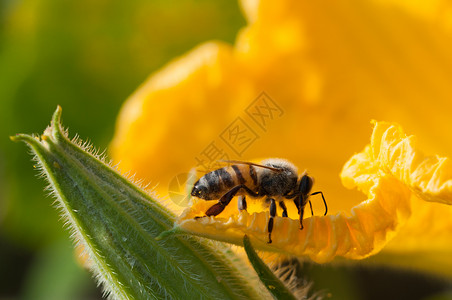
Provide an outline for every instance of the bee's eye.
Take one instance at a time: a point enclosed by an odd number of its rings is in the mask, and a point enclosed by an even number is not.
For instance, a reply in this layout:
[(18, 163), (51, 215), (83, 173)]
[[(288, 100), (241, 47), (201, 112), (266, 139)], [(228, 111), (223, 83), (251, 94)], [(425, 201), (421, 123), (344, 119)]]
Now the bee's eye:
[(196, 195), (193, 196), (195, 196), (204, 199), (208, 196), (209, 192), (208, 188), (204, 185), (199, 185), (201, 186), (196, 186)]
[(201, 194), (206, 192), (206, 188), (203, 186), (199, 186), (195, 185), (192, 190), (191, 194), (192, 196), (196, 196), (196, 197), (201, 195)]
[(200, 192), (198, 188), (196, 186), (194, 187), (193, 188), (191, 194), (192, 196), (196, 196), (199, 195), (199, 191)]

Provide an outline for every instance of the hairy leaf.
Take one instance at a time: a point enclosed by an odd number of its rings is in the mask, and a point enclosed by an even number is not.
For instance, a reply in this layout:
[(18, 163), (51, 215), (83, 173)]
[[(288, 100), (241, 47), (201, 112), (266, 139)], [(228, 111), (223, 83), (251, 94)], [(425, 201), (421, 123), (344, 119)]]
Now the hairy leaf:
[(242, 262), (226, 247), (218, 243), (207, 242), (196, 237), (176, 236), (159, 240), (155, 239), (159, 234), (173, 227), (174, 217), (169, 211), (136, 185), (125, 178), (115, 169), (104, 163), (103, 159), (86, 151), (92, 147), (67, 139), (67, 133), (60, 126), (61, 108), (57, 108), (50, 125), (40, 137), (21, 134), (12, 137), (13, 141), (24, 141), (35, 153), (38, 164), (49, 183), (49, 187), (76, 241), (82, 244), (89, 257), (89, 263), (98, 279), (104, 285), (106, 294), (116, 299), (253, 299), (269, 297), (258, 290), (257, 278), (248, 273)]

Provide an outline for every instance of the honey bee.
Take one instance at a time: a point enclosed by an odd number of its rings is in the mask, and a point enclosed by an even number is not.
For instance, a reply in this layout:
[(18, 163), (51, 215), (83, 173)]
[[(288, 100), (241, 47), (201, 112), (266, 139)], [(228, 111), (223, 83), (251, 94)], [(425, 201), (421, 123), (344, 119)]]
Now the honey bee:
[(272, 243), (271, 235), (273, 228), (273, 224), (277, 209), (276, 202), (277, 200), (282, 210), (282, 217), (288, 217), (287, 208), (284, 201), (293, 199), (293, 202), (297, 208), (299, 217), (300, 229), (303, 229), (303, 217), (306, 204), (309, 203), (312, 216), (313, 212), (310, 196), (320, 194), (323, 200), (325, 207), (325, 216), (328, 210), (323, 193), (319, 191), (311, 193), (314, 180), (305, 172), (298, 178), (297, 168), (288, 161), (283, 159), (271, 158), (263, 161), (259, 164), (249, 162), (235, 161), (224, 161), (233, 164), (208, 173), (202, 176), (194, 185), (190, 195), (206, 200), (218, 200), (218, 203), (214, 204), (205, 212), (205, 216), (216, 216), (221, 213), (230, 202), (234, 196), (238, 196), (238, 210), (247, 210), (246, 195), (256, 198), (263, 198), (266, 202), (270, 204), (270, 216), (267, 227), (268, 229), (268, 243)]

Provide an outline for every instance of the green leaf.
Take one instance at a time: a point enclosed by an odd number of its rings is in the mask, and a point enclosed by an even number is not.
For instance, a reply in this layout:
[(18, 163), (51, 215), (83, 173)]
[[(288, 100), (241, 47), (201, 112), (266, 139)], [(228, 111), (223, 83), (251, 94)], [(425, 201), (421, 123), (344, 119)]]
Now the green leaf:
[(82, 244), (90, 259), (89, 263), (98, 279), (103, 283), (106, 293), (117, 299), (261, 299), (267, 297), (259, 289), (257, 282), (240, 261), (228, 248), (218, 243), (207, 242), (196, 237), (178, 236), (157, 240), (157, 236), (173, 227), (174, 215), (162, 206), (152, 197), (122, 176), (118, 171), (106, 164), (98, 156), (85, 151), (91, 147), (69, 140), (66, 133), (60, 126), (61, 108), (58, 107), (52, 119), (51, 126), (39, 137), (22, 134), (15, 135), (12, 140), (25, 142), (35, 154), (40, 168), (48, 180), (51, 193), (56, 196), (57, 203), (76, 241)]
[(270, 269), (257, 254), (252, 246), (251, 242), (246, 234), (243, 239), (243, 244), (247, 255), (250, 262), (254, 268), (260, 279), (267, 289), (273, 295), (274, 299), (291, 299), (295, 300), (297, 299), (292, 293), (284, 284)]

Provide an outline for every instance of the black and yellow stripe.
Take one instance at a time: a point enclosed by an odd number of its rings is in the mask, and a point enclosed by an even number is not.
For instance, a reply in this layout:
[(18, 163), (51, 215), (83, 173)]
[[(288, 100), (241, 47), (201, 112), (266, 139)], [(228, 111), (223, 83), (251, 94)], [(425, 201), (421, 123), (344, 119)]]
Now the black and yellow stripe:
[(252, 190), (256, 190), (258, 185), (258, 176), (257, 172), (259, 171), (255, 166), (243, 164), (233, 164), (233, 165), (221, 168), (213, 171), (206, 174), (199, 180), (199, 184), (208, 187), (209, 195), (205, 195), (210, 199), (215, 199), (221, 196), (232, 188), (239, 185), (245, 185)]
[(239, 183), (241, 184), (245, 184), (246, 182), (245, 178), (244, 178), (240, 169), (237, 165), (233, 165), (231, 166), (234, 172), (237, 177)]

